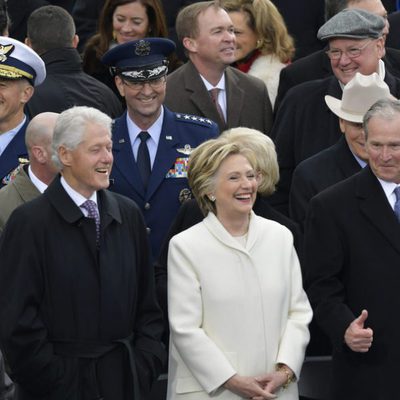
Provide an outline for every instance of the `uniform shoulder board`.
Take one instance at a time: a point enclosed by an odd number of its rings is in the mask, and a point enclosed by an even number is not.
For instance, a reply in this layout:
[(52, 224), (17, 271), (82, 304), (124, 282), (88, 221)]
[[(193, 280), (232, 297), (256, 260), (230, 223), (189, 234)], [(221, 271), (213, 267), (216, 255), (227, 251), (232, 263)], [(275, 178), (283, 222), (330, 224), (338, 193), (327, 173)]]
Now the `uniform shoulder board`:
[(204, 126), (208, 126), (209, 127), (213, 125), (213, 121), (207, 118), (199, 116), (187, 114), (179, 113), (175, 113), (176, 119), (176, 120), (184, 122), (193, 123)]

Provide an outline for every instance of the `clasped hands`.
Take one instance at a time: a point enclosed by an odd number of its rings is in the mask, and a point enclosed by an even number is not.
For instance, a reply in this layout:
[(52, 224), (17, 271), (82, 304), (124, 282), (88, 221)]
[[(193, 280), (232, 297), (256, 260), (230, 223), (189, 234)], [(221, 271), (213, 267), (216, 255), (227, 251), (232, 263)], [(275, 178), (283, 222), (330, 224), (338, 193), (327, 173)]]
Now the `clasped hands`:
[(366, 319), (368, 318), (368, 314), (367, 310), (362, 310), (361, 315), (351, 322), (349, 326), (346, 330), (344, 338), (345, 342), (350, 349), (355, 352), (360, 352), (364, 353), (369, 351), (373, 341), (373, 330), (370, 328), (366, 328), (364, 327)]
[(286, 383), (287, 379), (287, 375), (281, 371), (274, 371), (269, 373), (255, 377), (243, 376), (236, 374), (226, 381), (223, 386), (241, 397), (255, 400), (274, 399), (278, 396), (275, 393), (280, 387)]

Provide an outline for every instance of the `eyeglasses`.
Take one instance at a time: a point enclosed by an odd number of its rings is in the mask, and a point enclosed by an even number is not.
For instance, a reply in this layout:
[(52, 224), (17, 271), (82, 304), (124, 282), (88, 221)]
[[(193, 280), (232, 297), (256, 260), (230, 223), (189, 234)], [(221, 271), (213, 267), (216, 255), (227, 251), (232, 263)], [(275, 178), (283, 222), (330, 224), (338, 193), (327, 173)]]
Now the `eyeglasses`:
[(142, 81), (132, 81), (124, 79), (122, 79), (123, 83), (130, 88), (138, 91), (143, 89), (146, 84), (148, 84), (151, 88), (156, 89), (160, 88), (166, 81), (166, 75), (162, 76), (162, 77), (150, 80)]
[(339, 49), (333, 49), (326, 51), (326, 53), (331, 60), (339, 60), (342, 56), (344, 54), (349, 58), (351, 59), (359, 57), (364, 49), (370, 44), (374, 41), (372, 40), (368, 40), (363, 46), (359, 47), (353, 47), (344, 51), (343, 51)]

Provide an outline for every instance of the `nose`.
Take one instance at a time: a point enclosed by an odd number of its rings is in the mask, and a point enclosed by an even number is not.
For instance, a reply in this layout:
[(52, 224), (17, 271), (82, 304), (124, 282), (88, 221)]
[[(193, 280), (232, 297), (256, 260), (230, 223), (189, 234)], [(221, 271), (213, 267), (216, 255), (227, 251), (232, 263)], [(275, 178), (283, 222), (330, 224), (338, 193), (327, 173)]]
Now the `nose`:
[(147, 95), (147, 94), (151, 94), (153, 93), (153, 89), (149, 83), (150, 82), (145, 82), (144, 81), (143, 86), (141, 90), (141, 93)]
[(341, 54), (341, 55), (338, 61), (340, 65), (348, 65), (351, 61), (351, 59), (350, 59), (345, 51), (344, 50)]
[(388, 162), (391, 158), (391, 152), (388, 146), (383, 146), (381, 150), (381, 159), (386, 162), (387, 160)]
[(127, 22), (124, 22), (121, 28), (122, 31), (127, 32), (131, 31), (132, 29), (132, 23), (129, 21), (125, 21)]

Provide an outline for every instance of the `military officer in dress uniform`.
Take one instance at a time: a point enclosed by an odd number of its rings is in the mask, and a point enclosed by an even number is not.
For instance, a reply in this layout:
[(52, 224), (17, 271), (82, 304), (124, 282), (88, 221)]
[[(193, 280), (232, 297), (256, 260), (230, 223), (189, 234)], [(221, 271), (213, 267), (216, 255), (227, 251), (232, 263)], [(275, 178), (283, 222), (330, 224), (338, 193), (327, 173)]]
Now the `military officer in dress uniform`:
[(9, 182), (10, 174), (19, 164), (19, 158), (27, 158), (27, 150), (25, 144), (25, 130), (28, 123), (27, 118), (24, 112), (24, 107), (33, 94), (34, 87), (40, 84), (44, 81), (46, 74), (45, 64), (37, 53), (24, 44), (14, 39), (8, 37), (0, 36), (0, 154), (0, 188)]
[(218, 135), (218, 126), (207, 118), (172, 112), (163, 105), (166, 92), (167, 56), (175, 50), (175, 44), (168, 39), (156, 38), (146, 38), (115, 46), (103, 56), (102, 62), (110, 67), (111, 72), (115, 77), (116, 85), (121, 95), (126, 99), (127, 111), (119, 118), (114, 121), (113, 142), (114, 164), (111, 175), (113, 182), (110, 189), (133, 199), (140, 207), (144, 215), (151, 244), (153, 259), (157, 257), (163, 240), (182, 202), (192, 196), (187, 181), (187, 163), (191, 151), (201, 143)]

